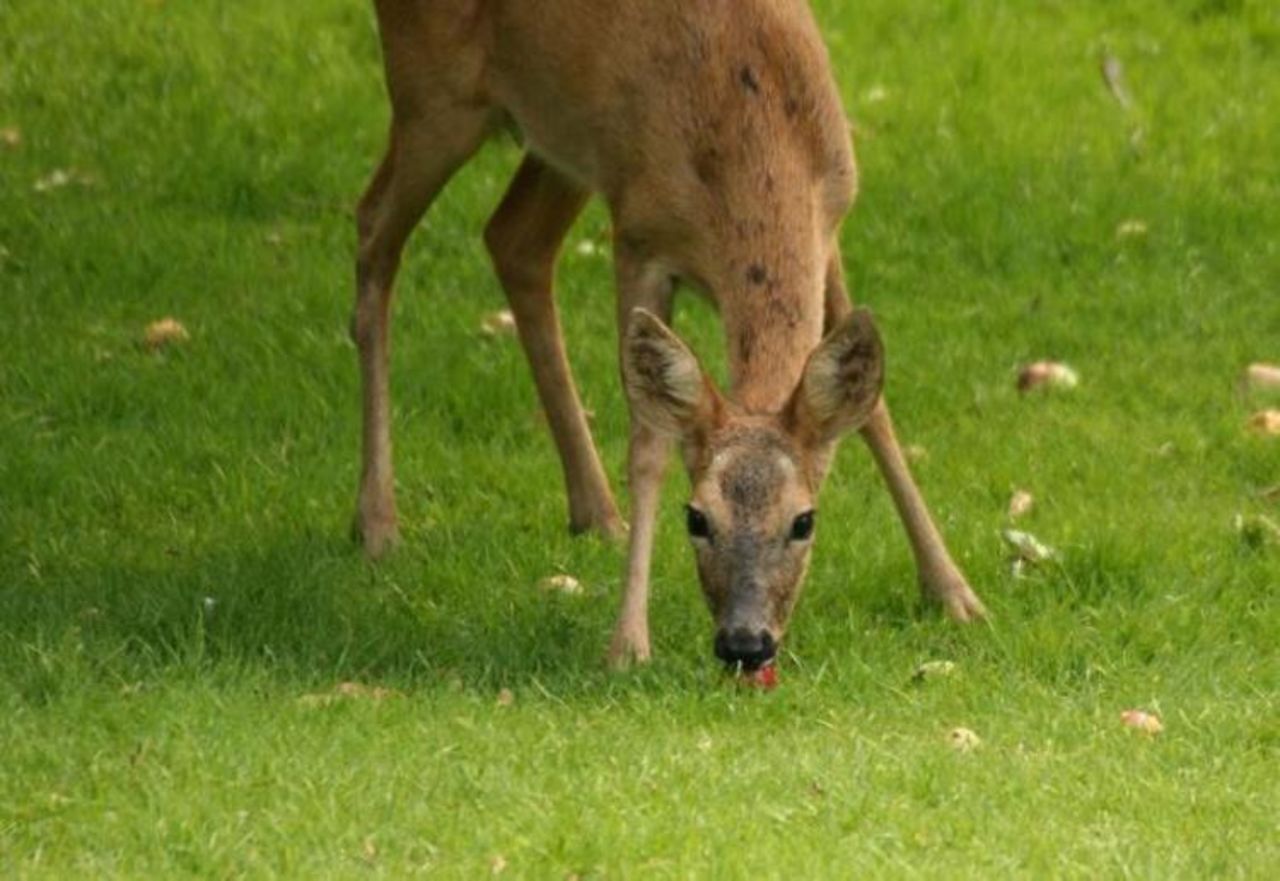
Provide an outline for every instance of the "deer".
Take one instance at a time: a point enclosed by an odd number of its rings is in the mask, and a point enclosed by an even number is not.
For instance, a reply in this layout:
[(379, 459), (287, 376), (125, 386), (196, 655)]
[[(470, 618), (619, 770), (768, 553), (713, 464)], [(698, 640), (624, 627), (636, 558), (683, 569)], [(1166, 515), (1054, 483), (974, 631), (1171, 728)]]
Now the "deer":
[[(519, 167), (482, 235), (505, 296), (562, 464), (571, 532), (595, 532), (628, 544), (622, 601), (606, 657), (615, 668), (651, 659), (647, 601), (661, 485), (672, 449), (679, 448), (692, 489), (684, 516), (701, 587), (713, 618), (715, 657), (743, 671), (773, 663), (805, 579), (817, 526), (817, 497), (841, 437), (856, 431), (867, 444), (905, 528), (924, 595), (960, 623), (984, 617), (985, 608), (950, 555), (903, 455), (884, 396), (884, 345), (869, 310), (853, 307), (846, 288), (838, 236), (858, 183), (851, 133), (816, 19), (805, 0), (375, 0), (391, 113), (387, 151), (357, 206), (356, 295), (351, 325), (362, 377), (362, 464), (354, 531), (368, 556), (378, 558), (399, 541), (393, 479), (388, 368), (389, 310), (404, 243), (444, 185), (494, 133), (515, 129), (524, 148)], [(611, 230), (620, 370), (630, 415), (628, 450), (629, 528), (615, 504), (568, 363), (552, 287), (561, 244), (590, 197), (606, 203)], [(677, 286), (709, 298), (723, 324), (728, 383), (722, 391), (671, 326)]]

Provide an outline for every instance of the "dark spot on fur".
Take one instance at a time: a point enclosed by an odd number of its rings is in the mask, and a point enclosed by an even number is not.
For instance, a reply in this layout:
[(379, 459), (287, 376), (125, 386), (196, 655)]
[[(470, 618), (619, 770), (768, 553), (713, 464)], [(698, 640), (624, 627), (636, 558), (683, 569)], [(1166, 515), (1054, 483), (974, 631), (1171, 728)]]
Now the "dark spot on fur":
[(737, 341), (739, 354), (743, 362), (749, 362), (752, 356), (755, 342), (755, 338), (754, 333), (750, 330), (745, 328), (739, 331)]
[(748, 268), (746, 274), (747, 281), (753, 285), (763, 285), (768, 279), (768, 274), (766, 269), (761, 263), (752, 263)]
[(739, 81), (746, 90), (754, 94), (760, 93), (760, 84), (750, 66), (743, 66), (739, 72)]
[(799, 102), (794, 96), (789, 96), (785, 99), (783, 107), (785, 115), (789, 119), (793, 119), (799, 111)]
[(693, 165), (695, 174), (700, 182), (709, 186), (716, 184), (721, 179), (721, 153), (716, 147), (707, 147), (696, 152), (693, 158)]

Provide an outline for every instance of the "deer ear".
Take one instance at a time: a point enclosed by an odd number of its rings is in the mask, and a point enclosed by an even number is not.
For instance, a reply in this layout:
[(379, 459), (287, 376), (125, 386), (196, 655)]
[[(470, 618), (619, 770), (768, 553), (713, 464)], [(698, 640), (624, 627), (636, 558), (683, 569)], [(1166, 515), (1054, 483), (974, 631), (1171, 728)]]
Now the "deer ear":
[(808, 443), (819, 444), (830, 443), (846, 432), (864, 425), (879, 400), (883, 384), (884, 357), (882, 342), (868, 309), (856, 309), (832, 330), (811, 354), (789, 406), (790, 427)]
[(635, 415), (647, 425), (665, 434), (688, 437), (713, 419), (720, 406), (719, 396), (694, 355), (678, 336), (657, 317), (643, 308), (637, 308), (631, 313), (622, 347), (622, 365), (625, 387)]

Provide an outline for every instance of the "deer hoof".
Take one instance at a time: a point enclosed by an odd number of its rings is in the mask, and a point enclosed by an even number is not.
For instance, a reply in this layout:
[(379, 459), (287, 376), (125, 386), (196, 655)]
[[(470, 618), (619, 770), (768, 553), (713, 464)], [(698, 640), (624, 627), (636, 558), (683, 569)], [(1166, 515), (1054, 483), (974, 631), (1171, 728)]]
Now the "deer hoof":
[(602, 514), (594, 514), (581, 518), (571, 517), (569, 527), (570, 533), (575, 536), (589, 533), (594, 534), (610, 542), (621, 543), (627, 539), (629, 531), (626, 521), (614, 511), (608, 511)]
[(398, 526), (395, 518), (364, 518), (358, 513), (353, 522), (351, 530), (352, 538), (362, 545), (365, 556), (371, 560), (378, 560), (387, 555), (400, 541)]
[(647, 633), (634, 633), (628, 628), (619, 627), (612, 640), (607, 655), (607, 663), (610, 669), (616, 671), (624, 670), (635, 664), (641, 664), (649, 662), (651, 655)]
[(922, 577), (922, 592), (926, 598), (940, 603), (947, 615), (954, 621), (965, 623), (982, 620), (988, 617), (987, 610), (981, 601), (958, 571), (953, 571), (940, 576)]

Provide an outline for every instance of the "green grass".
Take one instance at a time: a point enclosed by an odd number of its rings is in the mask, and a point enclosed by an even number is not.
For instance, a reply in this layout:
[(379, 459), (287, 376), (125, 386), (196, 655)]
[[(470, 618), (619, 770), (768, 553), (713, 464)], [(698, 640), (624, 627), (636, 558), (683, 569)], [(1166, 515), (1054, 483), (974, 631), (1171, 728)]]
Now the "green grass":
[[(0, 155), (0, 876), (487, 876), (501, 856), (507, 877), (1274, 877), (1279, 869), (1280, 546), (1242, 542), (1235, 514), (1280, 514), (1258, 491), (1280, 482), (1280, 443), (1242, 430), (1261, 399), (1241, 399), (1232, 385), (1245, 363), (1280, 357), (1280, 9), (1260, 0), (1095, 3), (821, 2), (818, 10), (857, 135), (863, 194), (842, 235), (852, 289), (875, 309), (889, 346), (888, 393), (905, 440), (929, 452), (916, 470), (957, 555), (995, 615), (993, 626), (961, 629), (918, 609), (907, 545), (864, 448), (846, 443), (822, 500), (824, 524), (776, 692), (748, 694), (722, 682), (677, 517), (685, 479), (672, 471), (654, 568), (654, 664), (618, 677), (601, 668), (623, 565), (618, 548), (568, 537), (558, 467), (518, 347), (478, 335), (480, 319), (503, 302), (477, 235), (519, 158), (512, 144), (494, 144), (452, 183), (413, 242), (400, 281), (393, 368), (398, 477), (406, 543), (388, 564), (369, 567), (345, 537), (357, 480), (358, 376), (345, 328), (352, 295), (352, 205), (381, 152), (387, 113), (370, 10), (359, 0), (209, 4), (9, 0), (0, 13), (0, 127), (19, 126), (24, 143)], [(624, 452), (625, 412), (616, 380), (610, 264), (571, 247), (608, 229), (596, 205), (577, 226), (562, 265), (560, 296), (572, 358), (616, 486)], [(1009, 491), (1021, 486), (1039, 499), (1025, 526), (1061, 551), (1061, 560), (1020, 581), (1010, 577), (999, 536)], [(1083, 374), (1075, 393), (1018, 398), (1014, 367), (1039, 356), (1066, 359)], [(145, 323), (170, 313), (191, 329), (189, 344), (155, 355), (137, 345)], [(298, 699), (348, 680), (395, 689), (399, 696), (315, 705)], [(715, 317), (691, 302), (677, 322), (702, 351), (719, 352)], [(1104, 50), (1123, 60), (1135, 107), (1121, 109), (1097, 72)], [(1159, 711), (1167, 731), (1151, 739), (1122, 730), (1117, 715), (1131, 706)], [(581, 578), (584, 597), (546, 597), (532, 585), (556, 570)], [(912, 686), (910, 671), (926, 658), (956, 661), (954, 678)], [(38, 194), (32, 184), (59, 167), (94, 180)], [(976, 730), (984, 744), (960, 755), (944, 739), (957, 724)], [(1146, 237), (1117, 239), (1126, 219), (1146, 221)]]

